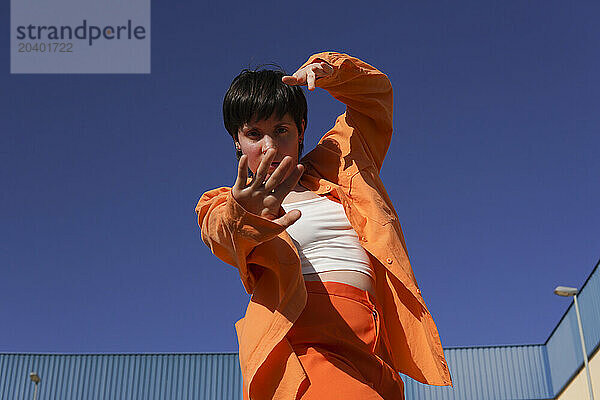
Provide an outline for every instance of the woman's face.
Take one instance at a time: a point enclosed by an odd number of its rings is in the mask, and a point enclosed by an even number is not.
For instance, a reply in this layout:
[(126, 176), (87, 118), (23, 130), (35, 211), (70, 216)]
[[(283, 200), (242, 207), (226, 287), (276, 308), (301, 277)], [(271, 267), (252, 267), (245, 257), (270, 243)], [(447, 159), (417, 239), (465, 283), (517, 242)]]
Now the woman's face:
[[(252, 121), (243, 125), (238, 132), (238, 141), (236, 145), (248, 158), (248, 165), (251, 171), (255, 174), (262, 158), (268, 149), (272, 148), (277, 151), (269, 169), (268, 174), (270, 175), (285, 156), (291, 156), (295, 166), (298, 162), (298, 154), (299, 142), (302, 137), (303, 132), (298, 132), (298, 128), (290, 114), (286, 114), (279, 120), (274, 113), (269, 119), (258, 121)], [(303, 131), (305, 125), (304, 120), (302, 125)]]

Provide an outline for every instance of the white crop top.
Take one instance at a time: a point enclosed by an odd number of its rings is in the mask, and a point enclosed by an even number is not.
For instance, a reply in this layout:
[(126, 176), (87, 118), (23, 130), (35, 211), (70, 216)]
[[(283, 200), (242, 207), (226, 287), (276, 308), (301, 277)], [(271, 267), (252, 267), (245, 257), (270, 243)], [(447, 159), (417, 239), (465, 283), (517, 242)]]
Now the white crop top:
[(282, 206), (286, 212), (295, 209), (300, 210), (302, 214), (299, 220), (286, 229), (297, 248), (301, 262), (302, 274), (308, 274), (331, 271), (347, 270), (358, 271), (374, 277), (369, 258), (366, 252), (360, 244), (358, 236), (347, 218), (342, 205), (323, 196), (317, 198), (284, 204)]

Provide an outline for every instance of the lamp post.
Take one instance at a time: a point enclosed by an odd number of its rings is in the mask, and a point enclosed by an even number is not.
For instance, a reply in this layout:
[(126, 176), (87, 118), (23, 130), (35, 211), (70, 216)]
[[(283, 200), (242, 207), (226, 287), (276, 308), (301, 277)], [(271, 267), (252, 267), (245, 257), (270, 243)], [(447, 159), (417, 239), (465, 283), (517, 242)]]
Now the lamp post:
[(38, 383), (39, 383), (41, 379), (40, 378), (36, 372), (31, 372), (29, 375), (31, 380), (35, 383), (34, 396), (34, 400), (36, 400), (37, 396)]
[(589, 394), (590, 400), (594, 400), (590, 371), (589, 369), (587, 353), (585, 345), (582, 326), (577, 299), (578, 289), (569, 287), (557, 286), (553, 292), (557, 295), (565, 297), (573, 297), (575, 305), (576, 314), (577, 318), (580, 337), (585, 366), (587, 383), (588, 383)]

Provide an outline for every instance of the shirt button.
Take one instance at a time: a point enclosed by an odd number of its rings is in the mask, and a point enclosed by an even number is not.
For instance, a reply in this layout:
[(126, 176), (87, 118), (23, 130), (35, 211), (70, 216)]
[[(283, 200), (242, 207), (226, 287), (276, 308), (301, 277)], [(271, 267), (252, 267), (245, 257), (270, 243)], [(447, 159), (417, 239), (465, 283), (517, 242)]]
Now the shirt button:
[(327, 185), (326, 188), (327, 191), (330, 191), (331, 189), (331, 185)]
[(388, 257), (386, 260), (386, 261), (388, 264), (392, 264), (393, 260), (392, 259)]

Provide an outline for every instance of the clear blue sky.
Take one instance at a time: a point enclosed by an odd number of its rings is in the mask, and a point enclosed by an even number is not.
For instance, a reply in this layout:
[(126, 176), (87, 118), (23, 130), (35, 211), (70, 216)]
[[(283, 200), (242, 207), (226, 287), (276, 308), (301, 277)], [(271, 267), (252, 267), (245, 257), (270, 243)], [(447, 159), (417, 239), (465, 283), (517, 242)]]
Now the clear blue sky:
[[(445, 346), (542, 343), (570, 304), (551, 293), (556, 284), (581, 286), (600, 257), (600, 29), (597, 21), (600, 3), (552, 1), (363, 2), (285, 3), (152, 2), (152, 73), (148, 75), (9, 75), (9, 28), (3, 31), (0, 85), (1, 178), (0, 215), (0, 352), (206, 352), (237, 351), (234, 322), (242, 317), (248, 300), (235, 269), (218, 261), (201, 241), (193, 208), (203, 191), (233, 183), (236, 163), (232, 143), (223, 126), (220, 106), (226, 88), (241, 68), (273, 61), (292, 72), (314, 51), (335, 50), (352, 54), (378, 67), (391, 78), (395, 95), (394, 137), (381, 175), (400, 217), (415, 274)], [(309, 112), (307, 151), (345, 108), (322, 90), (308, 94)], [(0, 4), (0, 13), (8, 25), (9, 10), (7, 1)]]

